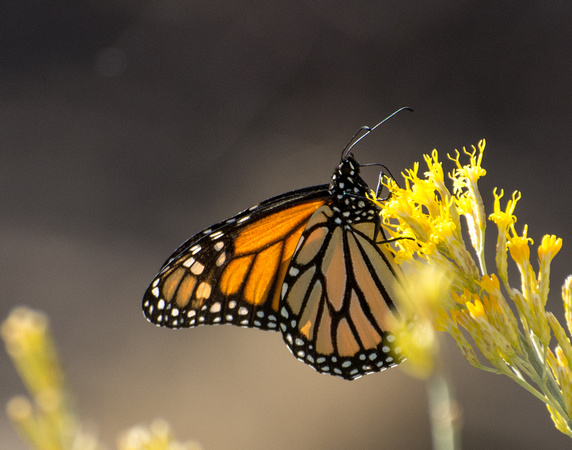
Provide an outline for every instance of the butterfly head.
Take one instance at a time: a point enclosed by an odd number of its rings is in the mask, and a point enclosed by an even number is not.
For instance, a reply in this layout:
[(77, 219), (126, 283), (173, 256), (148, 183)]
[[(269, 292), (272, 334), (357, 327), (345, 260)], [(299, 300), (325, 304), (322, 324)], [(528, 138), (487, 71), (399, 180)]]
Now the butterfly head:
[(355, 158), (352, 153), (348, 153), (341, 161), (334, 173), (332, 177), (329, 189), (332, 199), (332, 209), (340, 215), (340, 220), (350, 223), (364, 221), (370, 221), (374, 215), (378, 213), (378, 207), (369, 200), (368, 196), (375, 195), (364, 180), (360, 177), (360, 165)]

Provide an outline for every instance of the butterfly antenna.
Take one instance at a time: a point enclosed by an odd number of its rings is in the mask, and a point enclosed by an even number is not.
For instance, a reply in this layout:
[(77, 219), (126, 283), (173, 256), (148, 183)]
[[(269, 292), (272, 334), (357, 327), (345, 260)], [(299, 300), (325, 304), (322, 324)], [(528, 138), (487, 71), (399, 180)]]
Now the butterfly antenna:
[(344, 149), (342, 153), (342, 159), (346, 158), (349, 153), (354, 146), (369, 134), (379, 127), (382, 124), (397, 114), (404, 110), (408, 110), (413, 112), (413, 109), (409, 107), (402, 107), (391, 114), (373, 127), (364, 126), (359, 129), (356, 133), (350, 140)]

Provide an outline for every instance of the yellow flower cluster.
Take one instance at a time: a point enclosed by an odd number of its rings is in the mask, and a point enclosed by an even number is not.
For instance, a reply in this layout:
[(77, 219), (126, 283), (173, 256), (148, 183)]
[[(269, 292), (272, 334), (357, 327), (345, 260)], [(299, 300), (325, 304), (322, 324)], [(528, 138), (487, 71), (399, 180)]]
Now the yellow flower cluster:
[[(498, 228), (496, 252), (496, 273), (488, 273), (485, 261), (486, 214), (478, 185), (478, 180), (487, 173), (481, 166), (485, 144), (484, 139), (471, 152), (464, 150), (469, 162), (462, 165), (459, 151), (450, 158), (456, 166), (449, 176), (452, 183), (452, 192), (445, 184), (443, 169), (436, 150), (424, 157), (428, 168), (423, 177), (419, 176), (419, 164), (404, 172), (405, 186), (401, 189), (393, 179), (384, 180), (390, 191), (390, 197), (381, 204), (383, 226), (394, 243), (396, 258), (406, 273), (416, 273), (415, 292), (407, 292), (401, 302), (405, 320), (400, 326), (402, 347), (406, 350), (412, 369), (425, 377), (431, 370), (430, 359), (439, 349), (428, 344), (437, 343), (437, 338), (426, 339), (437, 331), (446, 331), (452, 336), (466, 359), (476, 367), (508, 376), (545, 403), (558, 429), (572, 437), (572, 347), (569, 339), (572, 334), (572, 276), (567, 279), (562, 290), (568, 334), (553, 314), (545, 310), (549, 289), (551, 261), (561, 248), (562, 239), (547, 234), (538, 248), (539, 269), (536, 273), (530, 262), (530, 247), (533, 243), (527, 235), (527, 226), (520, 236), (515, 228), (516, 217), (514, 213), (520, 194), (515, 192), (503, 211), (501, 207), (502, 192), (494, 192), (494, 212), (488, 217)], [(508, 277), (508, 254), (520, 272), (520, 287), (513, 287)], [(460, 216), (465, 216), (466, 231), (470, 239), (470, 247), (465, 244)], [(425, 273), (427, 280), (435, 280), (431, 288), (419, 283), (419, 273)], [(482, 365), (473, 347), (488, 361), (488, 365)], [(552, 337), (558, 342), (555, 348), (549, 347)], [(517, 314), (512, 313), (510, 302), (515, 306)], [(471, 336), (472, 345), (465, 335)]]
[[(72, 407), (54, 343), (52, 339), (47, 318), (44, 314), (22, 307), (14, 310), (2, 324), (0, 329), (7, 351), (14, 363), (31, 396), (32, 401), (22, 395), (11, 399), (7, 406), (7, 412), (23, 440), (33, 449), (46, 450), (74, 449), (79, 450), (96, 450), (104, 448), (93, 435), (82, 430), (79, 418)], [(119, 450), (200, 450), (200, 445), (191, 442), (184, 444), (175, 441), (167, 423), (160, 421), (155, 421), (150, 428), (136, 427), (124, 433), (118, 443)]]

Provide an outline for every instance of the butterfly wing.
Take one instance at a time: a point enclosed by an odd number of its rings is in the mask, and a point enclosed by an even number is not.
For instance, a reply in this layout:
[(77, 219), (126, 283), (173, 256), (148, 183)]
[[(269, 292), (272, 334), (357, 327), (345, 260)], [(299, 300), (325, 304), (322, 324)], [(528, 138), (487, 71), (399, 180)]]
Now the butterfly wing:
[(296, 357), (320, 372), (342, 377), (350, 380), (397, 365), (403, 358), (392, 333), (393, 318), (399, 316), (393, 301), (399, 294), (402, 277), (400, 269), (393, 261), (393, 256), (380, 224), (379, 212), (366, 197), (373, 194), (359, 177), (357, 163), (350, 158), (342, 162), (331, 186), (332, 202), (321, 206), (309, 220), (301, 236), (283, 282), (280, 307), (280, 326), (285, 342)]
[(294, 251), (308, 221), (315, 211), (324, 205), (329, 195), (327, 184), (294, 191), (272, 198), (250, 208), (195, 235), (177, 249), (164, 265), (145, 293), (143, 300), (143, 310), (147, 319), (156, 325), (174, 328), (227, 323), (270, 330), (278, 330), (278, 312), (282, 282)]

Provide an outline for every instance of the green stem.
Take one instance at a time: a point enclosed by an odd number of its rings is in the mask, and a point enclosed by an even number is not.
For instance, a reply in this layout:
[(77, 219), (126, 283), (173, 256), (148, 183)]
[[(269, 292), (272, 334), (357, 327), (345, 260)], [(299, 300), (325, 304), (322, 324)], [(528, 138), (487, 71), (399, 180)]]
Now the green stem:
[[(565, 406), (561, 390), (553, 376), (547, 371), (546, 354), (546, 350), (542, 348), (540, 349), (533, 344), (534, 336), (530, 336), (530, 342), (523, 336), (521, 336), (521, 341), (526, 352), (527, 360), (534, 371), (530, 376), (531, 380), (543, 391), (545, 396), (551, 400), (554, 405), (550, 405), (558, 408), (560, 413), (564, 413), (563, 417), (568, 417), (565, 411)], [(539, 352), (543, 352), (541, 357)]]
[(460, 450), (460, 409), (452, 394), (452, 389), (450, 380), (445, 373), (442, 362), (438, 356), (435, 362), (435, 369), (433, 373), (427, 381), (428, 403), (432, 436), (433, 450)]

